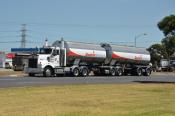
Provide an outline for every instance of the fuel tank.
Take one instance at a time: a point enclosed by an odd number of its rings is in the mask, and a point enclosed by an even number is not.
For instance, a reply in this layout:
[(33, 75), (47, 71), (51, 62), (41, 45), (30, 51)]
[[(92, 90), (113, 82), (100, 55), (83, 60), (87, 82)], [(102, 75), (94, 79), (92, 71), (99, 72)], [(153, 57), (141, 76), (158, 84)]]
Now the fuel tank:
[(119, 60), (117, 61), (123, 62), (134, 63), (139, 64), (146, 65), (150, 63), (150, 53), (144, 48), (131, 47), (127, 46), (126, 46), (110, 45), (112, 49), (112, 59)]
[(106, 50), (103, 48), (102, 48), (100, 44), (86, 43), (80, 42), (64, 41), (64, 43), (63, 43), (60, 41), (55, 41), (52, 45), (52, 46), (56, 46), (61, 48), (63, 46), (60, 44), (64, 44), (64, 48), (66, 48), (66, 56), (67, 56), (66, 58), (67, 64), (71, 64), (76, 59), (80, 59), (81, 62), (98, 63), (103, 63), (106, 58)]
[[(55, 41), (52, 45), (52, 46), (56, 46), (62, 48), (62, 47), (66, 48), (66, 53), (67, 59), (66, 57), (67, 64), (71, 64), (75, 59), (80, 59), (82, 63), (83, 62), (97, 63), (110, 64), (110, 63), (112, 60), (116, 62), (124, 63), (128, 63), (145, 64), (143, 65), (149, 64), (150, 60), (150, 55), (148, 51), (144, 48), (139, 48), (133, 47), (123, 46), (108, 44), (102, 44), (86, 43), (80, 42), (64, 41), (62, 44), (62, 41)], [(65, 45), (62, 45), (63, 44)]]

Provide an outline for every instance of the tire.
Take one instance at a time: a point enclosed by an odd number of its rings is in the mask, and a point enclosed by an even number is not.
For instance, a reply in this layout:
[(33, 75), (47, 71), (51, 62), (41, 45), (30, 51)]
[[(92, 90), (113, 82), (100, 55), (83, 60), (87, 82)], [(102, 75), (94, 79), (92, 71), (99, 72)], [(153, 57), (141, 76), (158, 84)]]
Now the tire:
[(80, 74), (80, 72), (78, 68), (74, 68), (72, 72), (72, 73), (74, 77), (78, 77)]
[(117, 71), (116, 69), (116, 75), (118, 76), (122, 76), (123, 74), (123, 72), (121, 68), (120, 67)]
[(110, 74), (111, 76), (115, 76), (116, 75), (116, 71), (115, 68), (111, 68), (110, 70)]
[(32, 77), (36, 75), (34, 73), (30, 73), (29, 72), (28, 76)]
[(142, 68), (137, 68), (136, 73), (137, 76), (142, 76)]
[(89, 71), (88, 68), (83, 68), (81, 72), (81, 74), (84, 78), (85, 77), (89, 75)]
[(43, 76), (45, 77), (49, 77), (53, 76), (53, 71), (51, 67), (47, 67), (44, 69)]
[(151, 72), (151, 69), (150, 68), (146, 68), (145, 71), (144, 76), (150, 76)]

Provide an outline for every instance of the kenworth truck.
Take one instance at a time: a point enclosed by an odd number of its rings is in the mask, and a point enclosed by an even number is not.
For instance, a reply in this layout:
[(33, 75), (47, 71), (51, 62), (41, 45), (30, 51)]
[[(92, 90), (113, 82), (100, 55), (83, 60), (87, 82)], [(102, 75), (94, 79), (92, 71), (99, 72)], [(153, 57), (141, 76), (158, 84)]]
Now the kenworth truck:
[(125, 46), (121, 46), (105, 43), (98, 44), (88, 43), (65, 41), (62, 39), (54, 42), (50, 47), (48, 46), (41, 48), (39, 53), (37, 54), (33, 54), (29, 57), (28, 61), (28, 65), (26, 65), (25, 70), (25, 71), (29, 76), (33, 76), (36, 74), (43, 74), (43, 76), (48, 77), (68, 74), (76, 77), (79, 76), (88, 76), (89, 74), (90, 73), (96, 75), (109, 75), (114, 76), (129, 75), (127, 74), (133, 75), (142, 76), (140, 75), (149, 76), (151, 73), (151, 66), (149, 65), (150, 61), (150, 55), (148, 51), (145, 50), (147, 49), (141, 48), (131, 47)]

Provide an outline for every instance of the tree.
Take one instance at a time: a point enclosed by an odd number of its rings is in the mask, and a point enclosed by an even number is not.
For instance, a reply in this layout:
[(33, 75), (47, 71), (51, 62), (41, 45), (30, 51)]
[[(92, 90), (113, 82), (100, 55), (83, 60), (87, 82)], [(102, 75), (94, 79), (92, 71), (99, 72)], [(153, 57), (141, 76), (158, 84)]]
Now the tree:
[(162, 20), (158, 23), (158, 27), (162, 32), (163, 30), (164, 35), (166, 36), (170, 34), (173, 35), (175, 35), (175, 15), (169, 15), (171, 16), (167, 16)]
[(150, 53), (151, 57), (151, 61), (153, 65), (157, 65), (157, 62), (161, 62), (159, 61), (163, 58), (167, 58), (168, 57), (165, 47), (161, 44), (154, 44), (152, 45), (147, 49)]
[(167, 37), (162, 40), (163, 47), (164, 45), (166, 50), (168, 57), (170, 57), (175, 51), (175, 36), (170, 36), (172, 37)]
[(168, 57), (172, 55), (175, 51), (175, 15), (169, 15), (171, 16), (167, 16), (161, 20), (158, 24), (158, 28), (164, 33), (165, 37), (162, 41), (163, 46), (165, 46), (166, 51), (168, 55)]
[(162, 58), (166, 59), (170, 59), (169, 58), (175, 51), (175, 15), (169, 15), (171, 16), (167, 16), (160, 21), (157, 25), (160, 30), (163, 31), (163, 32), (165, 36), (166, 37), (162, 39), (162, 44), (154, 44), (152, 45), (147, 49), (150, 53), (151, 57), (151, 61), (156, 67), (157, 63), (159, 63)]

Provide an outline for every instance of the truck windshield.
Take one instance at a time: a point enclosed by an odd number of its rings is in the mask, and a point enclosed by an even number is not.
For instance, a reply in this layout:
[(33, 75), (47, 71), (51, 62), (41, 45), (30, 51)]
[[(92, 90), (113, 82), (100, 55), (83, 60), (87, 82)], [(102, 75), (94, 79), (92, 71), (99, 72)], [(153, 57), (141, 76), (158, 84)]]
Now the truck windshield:
[(52, 53), (52, 49), (50, 48), (41, 48), (40, 50), (40, 54), (51, 54)]

